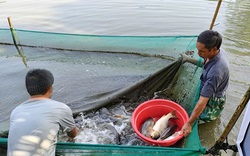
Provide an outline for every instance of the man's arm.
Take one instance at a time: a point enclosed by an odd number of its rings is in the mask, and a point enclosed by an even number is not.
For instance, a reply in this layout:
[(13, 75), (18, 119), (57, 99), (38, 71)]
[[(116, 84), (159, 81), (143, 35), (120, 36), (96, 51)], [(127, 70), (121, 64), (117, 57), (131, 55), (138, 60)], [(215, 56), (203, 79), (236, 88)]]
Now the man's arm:
[(182, 63), (184, 63), (188, 62), (195, 65), (199, 67), (203, 67), (204, 63), (204, 60), (200, 58), (199, 59), (195, 59), (187, 56), (186, 54), (182, 54), (182, 59), (183, 57)]
[(67, 135), (71, 138), (73, 138), (77, 136), (78, 132), (78, 128), (76, 126), (75, 122), (73, 118), (72, 110), (66, 105), (62, 105), (62, 108), (60, 116), (61, 116), (60, 124), (60, 128), (64, 131), (62, 132), (67, 132)]
[(186, 137), (191, 133), (192, 129), (192, 127), (197, 118), (198, 118), (205, 108), (207, 103), (208, 103), (209, 98), (200, 96), (199, 100), (196, 105), (189, 119), (182, 128), (183, 133), (184, 131), (184, 136)]

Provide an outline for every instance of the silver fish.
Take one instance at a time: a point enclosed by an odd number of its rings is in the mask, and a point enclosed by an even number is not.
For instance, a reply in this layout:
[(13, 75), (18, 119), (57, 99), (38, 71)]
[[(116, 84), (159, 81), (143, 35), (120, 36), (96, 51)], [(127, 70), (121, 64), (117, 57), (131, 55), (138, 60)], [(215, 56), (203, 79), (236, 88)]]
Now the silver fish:
[(145, 121), (141, 127), (141, 132), (144, 136), (149, 137), (150, 137), (152, 132), (153, 132), (153, 127), (155, 123), (154, 119), (151, 117), (149, 118)]
[(178, 131), (173, 134), (165, 139), (164, 138), (165, 142), (167, 140), (175, 139), (174, 138), (182, 134), (183, 133), (180, 129), (180, 131)]
[(162, 140), (166, 139), (167, 138), (176, 132), (176, 131), (178, 127), (178, 125), (176, 124), (172, 124), (168, 126), (165, 130), (166, 131), (161, 132), (163, 133), (161, 134), (159, 139)]
[(171, 112), (166, 115), (164, 115), (157, 121), (156, 122), (153, 128), (153, 131), (150, 136), (151, 138), (157, 140), (165, 129), (166, 129), (169, 124), (169, 120), (172, 118), (178, 118), (175, 115), (175, 111), (173, 111)]

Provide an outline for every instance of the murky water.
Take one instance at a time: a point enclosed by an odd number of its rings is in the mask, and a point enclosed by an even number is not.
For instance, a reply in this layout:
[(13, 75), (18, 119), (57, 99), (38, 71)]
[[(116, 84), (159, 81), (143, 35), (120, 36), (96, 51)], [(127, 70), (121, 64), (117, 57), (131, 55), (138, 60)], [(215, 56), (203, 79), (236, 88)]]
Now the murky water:
[[(22, 29), (71, 33), (90, 34), (119, 35), (151, 35), (155, 36), (160, 35), (197, 35), (202, 31), (209, 28), (217, 3), (217, 1), (203, 0), (191, 0), (187, 1), (183, 0), (155, 0), (157, 1), (143, 0), (136, 1), (130, 0), (123, 1), (117, 0), (88, 0), (84, 1), (78, 0), (55, 0), (51, 1), (47, 0), (40, 1), (24, 0), (20, 1), (10, 0), (0, 0), (0, 28), (8, 28), (7, 16), (11, 16), (13, 27)], [(228, 52), (230, 63), (230, 84), (228, 90), (227, 104), (219, 119), (205, 126), (200, 126), (200, 132), (202, 144), (208, 147), (212, 146), (221, 133), (231, 117), (249, 85), (250, 81), (250, 0), (225, 0), (222, 3), (215, 25), (213, 29), (219, 31), (224, 36), (223, 46)], [(234, 144), (238, 133), (242, 116), (236, 124), (228, 138), (230, 143)], [(88, 140), (81, 140), (83, 137), (77, 139), (84, 142)], [(94, 141), (98, 143), (98, 138)], [(120, 128), (124, 127), (121, 123)], [(115, 132), (113, 136), (117, 136)]]

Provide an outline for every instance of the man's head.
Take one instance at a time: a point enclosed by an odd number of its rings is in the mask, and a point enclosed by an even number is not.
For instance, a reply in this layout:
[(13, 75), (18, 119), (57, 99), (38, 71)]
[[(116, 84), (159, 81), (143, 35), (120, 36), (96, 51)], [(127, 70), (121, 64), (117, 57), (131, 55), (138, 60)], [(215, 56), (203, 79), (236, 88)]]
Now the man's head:
[(204, 31), (199, 35), (197, 39), (197, 43), (196, 47), (198, 51), (199, 56), (203, 58), (212, 58), (217, 54), (222, 42), (222, 36), (216, 31), (211, 30), (207, 30), (205, 31)]
[(52, 86), (54, 82), (54, 78), (51, 72), (47, 70), (43, 69), (31, 69), (26, 75), (26, 88), (30, 96), (43, 95), (47, 94), (50, 89), (52, 93)]

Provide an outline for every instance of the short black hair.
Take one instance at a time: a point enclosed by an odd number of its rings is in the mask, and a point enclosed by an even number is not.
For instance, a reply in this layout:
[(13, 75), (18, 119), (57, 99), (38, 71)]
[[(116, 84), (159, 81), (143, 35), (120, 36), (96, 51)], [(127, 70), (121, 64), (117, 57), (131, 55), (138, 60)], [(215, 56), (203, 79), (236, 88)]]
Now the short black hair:
[(36, 95), (45, 95), (49, 88), (50, 87), (52, 86), (54, 82), (54, 78), (52, 73), (49, 71), (45, 69), (31, 69), (26, 75), (25, 81), (26, 85), (26, 88), (28, 92), (31, 96)]
[(203, 43), (208, 50), (210, 50), (215, 47), (218, 49), (220, 48), (222, 41), (222, 37), (217, 31), (211, 30), (206, 30), (201, 33), (200, 34), (197, 39), (197, 42)]

